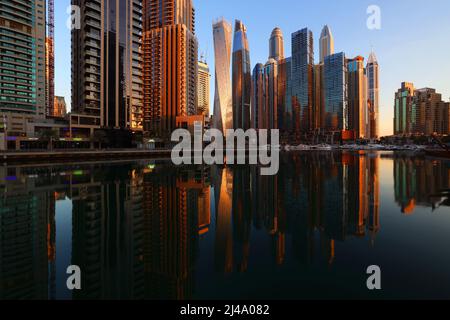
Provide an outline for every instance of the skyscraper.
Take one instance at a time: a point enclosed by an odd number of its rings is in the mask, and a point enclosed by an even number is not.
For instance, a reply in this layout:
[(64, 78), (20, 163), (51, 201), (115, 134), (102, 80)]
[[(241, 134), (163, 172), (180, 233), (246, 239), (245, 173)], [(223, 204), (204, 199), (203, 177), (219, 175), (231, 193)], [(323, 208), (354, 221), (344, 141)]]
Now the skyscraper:
[(279, 29), (278, 27), (273, 29), (269, 42), (269, 59), (274, 59), (277, 61), (284, 59), (284, 41), (283, 34), (280, 28)]
[(348, 60), (348, 72), (347, 76), (348, 94), (348, 111), (347, 115), (348, 119), (348, 125), (347, 129), (353, 131), (356, 139), (368, 137), (367, 132), (367, 78), (366, 71), (364, 67), (364, 58), (360, 56), (356, 57), (356, 58)]
[(197, 89), (198, 95), (198, 103), (197, 112), (209, 117), (210, 109), (210, 72), (208, 64), (204, 61), (198, 61), (198, 85)]
[(412, 99), (410, 122), (410, 133), (415, 134), (424, 134), (428, 135), (435, 134), (441, 134), (445, 135), (449, 134), (449, 110), (448, 103), (442, 101), (442, 95), (436, 92), (436, 90), (431, 88), (423, 88), (415, 90), (413, 100)]
[(292, 107), (291, 100), (292, 102), (291, 89), (291, 70), (292, 60), (289, 56), (289, 58), (284, 58), (278, 61), (278, 124), (277, 128), (282, 132), (286, 133), (291, 132), (293, 128)]
[(145, 131), (149, 131), (157, 136), (166, 138), (170, 136), (176, 125), (176, 116), (197, 115), (197, 93), (198, 44), (195, 34), (195, 10), (192, 4), (192, 0), (144, 0), (144, 79)]
[(213, 127), (220, 130), (225, 133), (226, 129), (233, 129), (233, 114), (232, 93), (230, 72), (231, 54), (231, 41), (232, 27), (228, 22), (223, 19), (213, 24), (213, 31), (215, 55), (215, 89), (214, 112), (214, 120)]
[(295, 115), (296, 121), (298, 121), (296, 130), (307, 132), (312, 129), (313, 88), (314, 49), (313, 48), (313, 35), (311, 31), (306, 28), (292, 34), (292, 103)]
[(247, 130), (250, 126), (250, 113), (251, 91), (251, 70), (249, 50), (249, 46), (247, 36), (247, 30), (245, 25), (240, 21), (236, 19), (233, 45), (232, 78), (232, 89), (233, 111), (233, 125), (234, 129), (242, 129)]
[(330, 26), (325, 25), (323, 28), (320, 39), (320, 63), (323, 63), (326, 57), (330, 55), (334, 54), (334, 38), (329, 27)]
[(325, 128), (325, 111), (324, 88), (324, 65), (325, 64), (321, 63), (314, 66), (314, 98), (313, 121), (313, 129), (321, 129)]
[(323, 82), (324, 98), (325, 107), (324, 108), (324, 119), (325, 129), (328, 131), (343, 131), (347, 126), (347, 122), (346, 117), (348, 105), (347, 104), (347, 87), (346, 76), (347, 70), (345, 54), (342, 52), (325, 57), (324, 62), (324, 78)]
[(284, 59), (284, 45), (282, 32), (279, 28), (275, 28), (272, 32), (269, 42), (269, 59), (265, 65), (257, 64), (253, 72), (253, 89), (252, 124), (257, 122), (257, 129), (279, 129), (285, 131), (290, 130), (291, 120), (288, 116), (291, 109), (287, 106), (290, 101), (291, 58)]
[(278, 65), (277, 61), (273, 59), (269, 59), (264, 68), (264, 106), (261, 114), (260, 123), (260, 129), (278, 129)]
[(46, 110), (46, 116), (51, 116), (49, 117), (55, 116), (56, 112), (54, 103), (55, 99), (54, 76), (55, 76), (54, 69), (54, 38), (50, 37), (46, 37), (46, 95), (46, 99), (47, 103)]
[(403, 135), (411, 133), (411, 112), (415, 89), (412, 83), (403, 82), (400, 88), (395, 95), (394, 116), (394, 135)]
[(379, 106), (380, 100), (379, 93), (379, 65), (376, 56), (374, 52), (372, 52), (369, 57), (366, 68), (368, 85), (368, 96), (369, 128), (368, 137), (371, 139), (377, 139), (379, 136)]
[(0, 0), (0, 59), (3, 63), (0, 63), (0, 113), (6, 113), (4, 117), (8, 117), (8, 113), (19, 113), (41, 118), (45, 117), (46, 99), (46, 22), (45, 16), (46, 0), (29, 1), (9, 0)]
[(54, 107), (52, 115), (54, 117), (63, 118), (66, 116), (67, 112), (67, 108), (65, 100), (65, 98), (60, 96), (55, 96), (54, 99)]
[(72, 110), (76, 113), (97, 117), (101, 126), (113, 129), (123, 128), (134, 130), (142, 130), (143, 126), (142, 63), (142, 0), (105, 1), (97, 0), (71, 0), (72, 5), (83, 7), (80, 13), (81, 28), (72, 30)]
[(260, 63), (254, 67), (252, 77), (252, 91), (251, 114), (251, 128), (258, 129), (260, 128), (260, 120), (262, 116), (262, 113), (264, 109), (264, 65)]

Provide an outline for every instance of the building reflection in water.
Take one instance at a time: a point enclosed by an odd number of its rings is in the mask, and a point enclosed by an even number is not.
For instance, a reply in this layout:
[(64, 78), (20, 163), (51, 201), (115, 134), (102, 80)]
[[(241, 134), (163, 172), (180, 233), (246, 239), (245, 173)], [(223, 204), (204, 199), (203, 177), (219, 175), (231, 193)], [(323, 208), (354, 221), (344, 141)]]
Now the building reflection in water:
[(394, 157), (394, 178), (395, 200), (401, 208), (402, 212), (406, 215), (413, 214), (417, 206), (430, 206), (434, 209), (442, 204), (448, 205), (448, 193), (450, 186), (450, 167), (447, 163), (439, 161), (432, 161), (419, 158), (413, 158), (403, 155), (398, 155)]
[[(209, 258), (217, 275), (251, 271), (259, 265), (250, 265), (253, 247), (271, 252), (273, 266), (285, 264), (289, 255), (304, 265), (319, 260), (328, 265), (339, 259), (337, 244), (351, 237), (368, 239), (375, 246), (377, 233), (380, 229), (380, 181), (379, 175), (380, 155), (376, 153), (316, 153), (282, 154), (279, 174), (275, 176), (261, 176), (258, 166), (201, 166), (175, 167), (167, 163), (141, 161), (117, 164), (93, 164), (45, 167), (0, 167), (0, 299), (56, 299), (56, 283), (66, 283), (56, 277), (58, 254), (64, 250), (71, 252), (70, 262), (82, 269), (82, 290), (71, 293), (72, 299), (187, 299), (195, 297), (196, 281), (207, 281), (196, 275), (200, 241), (213, 241), (214, 254)], [(449, 168), (446, 162), (428, 161), (417, 158), (393, 156), (395, 199), (404, 214), (411, 214), (416, 206), (436, 207), (445, 204), (440, 194), (449, 188)], [(55, 208), (58, 201), (71, 201), (72, 230), (70, 247), (58, 247)], [(269, 242), (251, 241), (252, 232), (265, 233)]]

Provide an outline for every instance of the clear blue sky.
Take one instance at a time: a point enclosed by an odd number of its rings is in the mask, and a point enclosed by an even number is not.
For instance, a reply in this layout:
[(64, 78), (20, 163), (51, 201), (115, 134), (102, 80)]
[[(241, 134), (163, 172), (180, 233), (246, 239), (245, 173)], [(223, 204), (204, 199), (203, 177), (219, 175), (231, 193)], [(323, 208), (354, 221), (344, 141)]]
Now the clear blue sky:
[[(212, 21), (221, 16), (231, 22), (240, 18), (247, 26), (250, 45), (252, 67), (257, 63), (266, 63), (268, 56), (268, 39), (273, 28), (279, 26), (284, 32), (286, 55), (290, 55), (290, 34), (304, 27), (310, 28), (314, 32), (316, 60), (319, 52), (318, 41), (322, 27), (326, 24), (330, 26), (335, 39), (335, 51), (343, 51), (350, 57), (361, 55), (368, 57), (372, 47), (377, 55), (381, 70), (381, 95), (380, 120), (381, 134), (386, 135), (392, 133), (393, 113), (393, 98), (402, 81), (413, 82), (416, 87), (433, 87), (443, 94), (445, 101), (450, 99), (450, 20), (448, 16), (450, 12), (450, 0), (307, 0), (193, 0), (197, 11), (196, 24), (197, 34), (199, 41), (199, 52), (205, 52), (213, 77), (211, 83), (211, 102), (214, 94), (214, 51), (212, 37)], [(70, 103), (70, 33), (66, 26), (67, 15), (66, 10), (71, 0), (56, 0), (56, 94), (65, 96)], [(367, 16), (366, 11), (369, 5), (378, 5), (381, 9), (381, 30), (369, 30), (366, 26)]]

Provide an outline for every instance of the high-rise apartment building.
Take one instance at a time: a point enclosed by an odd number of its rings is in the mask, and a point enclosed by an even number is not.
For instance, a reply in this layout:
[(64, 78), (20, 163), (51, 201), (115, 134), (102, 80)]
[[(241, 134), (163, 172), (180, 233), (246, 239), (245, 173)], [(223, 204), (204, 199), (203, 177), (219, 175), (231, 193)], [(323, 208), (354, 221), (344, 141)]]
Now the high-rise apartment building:
[(197, 112), (209, 117), (210, 109), (210, 70), (208, 64), (204, 61), (198, 61), (198, 84), (197, 88), (198, 96), (198, 103)]
[(214, 111), (214, 116), (213, 127), (224, 132), (228, 129), (233, 129), (233, 113), (232, 92), (230, 71), (231, 55), (231, 42), (232, 26), (228, 22), (222, 19), (213, 24), (213, 32), (215, 56), (215, 88)]
[(325, 25), (323, 28), (320, 39), (320, 63), (324, 63), (325, 57), (334, 54), (334, 38), (329, 27), (330, 26)]
[(66, 116), (67, 112), (67, 108), (65, 100), (65, 98), (60, 96), (55, 96), (54, 99), (54, 104), (52, 116), (54, 117), (63, 118)]
[(252, 124), (255, 128), (262, 129), (279, 129), (283, 132), (291, 131), (292, 126), (292, 109), (290, 108), (291, 94), (290, 86), (291, 84), (291, 58), (284, 58), (284, 45), (282, 32), (279, 28), (275, 28), (272, 32), (269, 42), (269, 59), (265, 65), (258, 64), (253, 71), (253, 89)]
[(104, 127), (113, 129), (124, 128), (134, 130), (142, 130), (143, 126), (142, 63), (142, 0), (105, 1), (97, 0), (71, 0), (72, 5), (79, 6), (83, 8), (80, 12), (81, 29), (72, 29), (72, 109), (74, 113), (92, 116), (100, 120), (94, 120), (92, 124), (98, 124)]
[(348, 111), (347, 116), (348, 118), (347, 129), (354, 132), (354, 136), (356, 139), (368, 137), (367, 129), (368, 125), (367, 98), (367, 77), (364, 65), (364, 57), (359, 56), (348, 60), (347, 65), (348, 105)]
[(411, 83), (403, 82), (400, 88), (395, 95), (394, 114), (394, 135), (405, 135), (410, 134), (411, 130), (411, 114), (412, 104), (414, 96), (415, 90), (414, 85)]
[(328, 131), (343, 131), (347, 126), (347, 111), (348, 107), (347, 94), (347, 78), (346, 80), (347, 68), (345, 54), (342, 52), (325, 57), (323, 71), (324, 77), (323, 81), (324, 101), (324, 128)]
[(46, 99), (47, 103), (46, 110), (46, 115), (51, 117), (55, 115), (54, 104), (55, 97), (54, 78), (55, 74), (54, 71), (54, 38), (48, 37), (47, 35), (46, 40)]
[(449, 108), (448, 103), (442, 101), (442, 95), (436, 92), (436, 90), (431, 88), (424, 88), (415, 90), (411, 106), (410, 125), (410, 133), (415, 134), (424, 134), (428, 135), (435, 134), (449, 134)]
[(379, 79), (379, 65), (376, 56), (374, 52), (372, 52), (369, 57), (366, 67), (367, 78), (368, 96), (368, 117), (369, 125), (368, 138), (373, 139), (377, 139), (379, 136), (379, 108), (380, 102)]
[(235, 26), (233, 46), (232, 69), (232, 89), (233, 111), (233, 125), (234, 129), (242, 129), (247, 130), (250, 126), (250, 113), (251, 91), (251, 70), (249, 46), (246, 26), (240, 21), (236, 19)]
[(314, 56), (313, 35), (311, 31), (306, 28), (292, 34), (292, 103), (296, 120), (298, 122), (296, 130), (307, 132), (312, 129), (313, 93), (313, 80)]
[(46, 99), (46, 0), (27, 1), (17, 0), (0, 0), (0, 113), (4, 113), (5, 117), (10, 117), (12, 112), (41, 118), (45, 117)]
[(197, 76), (198, 64), (198, 43), (195, 33), (195, 10), (191, 0), (144, 0), (144, 114), (145, 118), (144, 123), (145, 131), (153, 132), (157, 136), (168, 138), (176, 127), (176, 117), (193, 115), (197, 114), (198, 94), (197, 88), (198, 80)]

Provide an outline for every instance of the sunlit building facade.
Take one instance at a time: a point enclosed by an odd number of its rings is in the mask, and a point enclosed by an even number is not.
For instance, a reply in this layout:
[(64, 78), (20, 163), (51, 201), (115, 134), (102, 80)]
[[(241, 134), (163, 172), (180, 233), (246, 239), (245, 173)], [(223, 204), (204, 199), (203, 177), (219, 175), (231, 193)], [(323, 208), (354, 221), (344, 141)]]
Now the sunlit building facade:
[(249, 45), (247, 35), (247, 28), (241, 21), (236, 20), (235, 25), (233, 46), (232, 69), (232, 89), (233, 111), (233, 125), (234, 129), (242, 129), (246, 130), (250, 128), (250, 114), (251, 92), (251, 69)]
[(407, 135), (411, 133), (411, 112), (415, 89), (412, 83), (403, 82), (400, 89), (399, 88), (395, 95), (394, 110), (394, 135)]
[(65, 98), (60, 96), (55, 96), (54, 99), (54, 105), (52, 115), (54, 117), (60, 118), (64, 118), (67, 114), (67, 108)]
[(411, 108), (411, 134), (419, 134), (433, 135), (431, 134), (445, 135), (449, 134), (449, 103), (443, 101), (441, 94), (437, 93), (435, 89), (429, 88), (416, 89), (415, 92)]
[(348, 121), (346, 129), (352, 131), (356, 139), (363, 138), (368, 138), (368, 134), (367, 130), (368, 126), (367, 97), (367, 77), (364, 65), (364, 58), (360, 56), (347, 60), (347, 74), (348, 96), (348, 114), (347, 112)]
[(195, 10), (191, 0), (166, 0), (162, 1), (150, 0), (144, 0), (144, 114), (145, 118), (144, 123), (145, 131), (150, 132), (157, 137), (168, 138), (176, 127), (176, 116), (197, 115), (198, 97), (198, 43), (195, 33)]
[(233, 112), (232, 91), (230, 69), (231, 58), (232, 32), (232, 26), (226, 20), (222, 19), (213, 24), (213, 32), (215, 56), (215, 87), (214, 110), (214, 114), (213, 127), (223, 132), (224, 132), (228, 129), (233, 129)]

